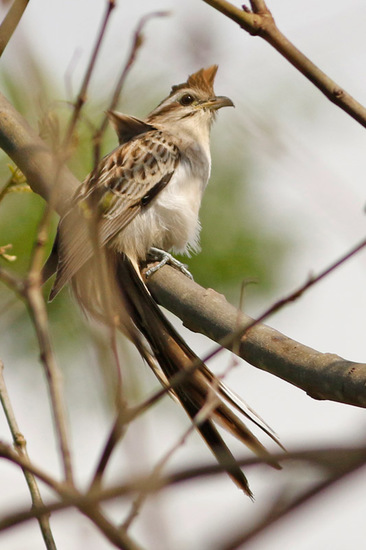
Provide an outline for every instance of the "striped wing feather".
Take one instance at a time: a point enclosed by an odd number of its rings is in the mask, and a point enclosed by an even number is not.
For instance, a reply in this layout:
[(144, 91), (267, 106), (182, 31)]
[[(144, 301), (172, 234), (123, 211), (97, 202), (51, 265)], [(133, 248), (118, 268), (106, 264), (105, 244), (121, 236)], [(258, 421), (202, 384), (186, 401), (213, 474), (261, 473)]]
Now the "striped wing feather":
[(142, 209), (147, 207), (156, 195), (169, 183), (179, 159), (179, 150), (160, 130), (152, 130), (138, 136), (117, 148), (103, 159), (95, 171), (90, 174), (81, 186), (75, 197), (76, 203), (60, 222), (57, 237), (59, 258), (56, 279), (50, 295), (51, 301), (62, 288), (77, 272), (93, 254), (96, 247), (103, 247), (130, 223)]

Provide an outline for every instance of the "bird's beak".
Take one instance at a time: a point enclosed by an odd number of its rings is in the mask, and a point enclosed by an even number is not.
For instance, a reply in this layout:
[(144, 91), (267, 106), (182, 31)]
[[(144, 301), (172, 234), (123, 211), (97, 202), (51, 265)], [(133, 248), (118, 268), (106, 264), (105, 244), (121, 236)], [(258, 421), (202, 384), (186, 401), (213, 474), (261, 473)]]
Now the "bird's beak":
[(234, 102), (233, 104), (232, 100), (225, 96), (216, 96), (202, 103), (201, 106), (209, 109), (215, 111), (223, 107), (227, 107), (230, 106), (234, 107)]

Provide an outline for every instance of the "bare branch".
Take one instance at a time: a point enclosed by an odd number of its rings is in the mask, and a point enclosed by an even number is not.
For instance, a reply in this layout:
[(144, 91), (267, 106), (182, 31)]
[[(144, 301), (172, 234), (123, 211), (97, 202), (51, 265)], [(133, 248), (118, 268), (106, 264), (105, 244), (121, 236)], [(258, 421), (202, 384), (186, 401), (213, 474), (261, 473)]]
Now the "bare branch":
[[(307, 502), (350, 474), (352, 474), (365, 465), (365, 454), (351, 451), (350, 453), (337, 455), (328, 454), (326, 458), (328, 471), (325, 478), (296, 495), (294, 499), (289, 499), (285, 493), (278, 498), (268, 512), (253, 526), (248, 530), (234, 535), (228, 543), (220, 545), (220, 548), (224, 550), (233, 550), (238, 548), (242, 548), (244, 544), (254, 539), (257, 535), (261, 535), (266, 529), (289, 514), (294, 511)], [(315, 464), (321, 464), (323, 457), (315, 452), (312, 457)], [(305, 451), (303, 454), (303, 460), (311, 456)], [(328, 461), (332, 461), (333, 458), (333, 464), (331, 467)]]
[[(117, 548), (129, 550), (138, 550), (138, 546), (126, 534), (122, 533), (110, 522), (105, 517), (98, 509), (98, 505), (103, 499), (104, 493), (91, 494), (91, 493), (82, 494), (68, 484), (59, 483), (31, 463), (27, 457), (18, 455), (8, 446), (0, 442), (0, 456), (18, 465), (22, 468), (32, 473), (41, 480), (56, 491), (62, 500), (50, 505), (40, 505), (36, 508), (21, 510), (11, 515), (0, 520), (0, 532), (7, 529), (34, 518), (40, 518), (53, 512), (71, 507), (76, 507), (95, 524), (97, 528), (101, 530), (108, 540), (115, 544)], [(121, 494), (127, 494), (124, 486)]]
[(66, 150), (69, 145), (72, 136), (78, 119), (82, 108), (86, 100), (87, 89), (90, 81), (101, 46), (111, 14), (115, 6), (115, 0), (108, 0), (106, 7), (105, 13), (92, 55), (79, 93), (75, 104), (73, 114), (66, 132), (64, 143)]
[[(109, 500), (128, 496), (136, 492), (147, 490), (152, 494), (165, 488), (191, 480), (218, 475), (225, 473), (223, 466), (219, 464), (212, 464), (196, 467), (186, 468), (175, 473), (171, 473), (163, 477), (151, 479), (151, 475), (140, 477), (110, 488), (80, 494), (74, 491), (64, 495), (63, 501), (50, 504), (38, 510), (21, 510), (0, 520), (0, 531), (2, 531), (43, 514), (62, 510), (73, 506), (84, 510), (93, 505)], [(344, 476), (365, 465), (366, 459), (366, 450), (365, 445), (348, 448), (333, 448), (307, 449), (289, 453), (273, 455), (274, 459), (280, 461), (284, 465), (289, 461), (292, 465), (296, 460), (301, 465), (305, 463), (318, 465), (323, 468), (327, 485), (333, 484)], [(26, 467), (28, 464), (6, 446), (0, 443), (0, 455)], [(243, 467), (255, 466), (263, 463), (263, 459), (253, 456), (237, 462)], [(289, 505), (299, 505), (307, 499), (299, 500), (295, 498)], [(323, 479), (317, 485), (321, 491), (325, 488)], [(35, 467), (30, 466), (31, 471), (37, 472)], [(282, 510), (286, 510), (283, 505)], [(308, 491), (303, 494), (307, 495)]]
[(13, 34), (16, 29), (23, 14), (28, 4), (29, 0), (14, 0), (14, 1), (6, 16), (0, 26), (0, 56), (2, 55)]
[[(5, 383), (4, 374), (4, 365), (0, 359), (0, 398), (14, 443), (16, 449), (20, 456), (29, 461), (26, 445), (26, 441), (18, 426)], [(35, 476), (27, 468), (22, 468), (31, 495), (32, 503), (35, 508), (43, 506), (43, 502)], [(46, 547), (49, 550), (56, 550), (56, 546), (54, 541), (49, 522), (49, 518), (47, 514), (38, 516), (39, 524)]]
[(271, 13), (263, 0), (259, 1), (252, 1), (253, 13), (246, 9), (242, 10), (225, 0), (202, 0), (231, 19), (251, 35), (255, 36), (259, 36), (269, 43), (309, 80), (332, 102), (342, 109), (363, 126), (366, 127), (366, 108), (357, 101), (320, 69), (288, 40), (281, 32), (276, 25)]
[[(164, 17), (168, 15), (168, 12), (161, 11), (157, 12), (153, 12), (142, 17), (138, 24), (133, 36), (131, 48), (125, 64), (122, 70), (114, 91), (108, 110), (114, 110), (117, 105), (123, 87), (127, 77), (132, 67), (136, 60), (137, 54), (143, 43), (143, 30), (150, 19), (157, 17)], [(100, 149), (101, 139), (107, 127), (108, 121), (107, 115), (105, 115), (100, 126), (95, 133), (93, 138), (94, 144), (94, 167), (98, 164), (100, 157)]]
[[(271, 373), (302, 389), (315, 399), (326, 399), (359, 406), (366, 407), (366, 396), (364, 390), (366, 382), (366, 364), (350, 362), (336, 355), (318, 352), (291, 339), (239, 311), (226, 301), (225, 297), (210, 289), (204, 289), (173, 268), (165, 266), (147, 280), (148, 287), (158, 302), (178, 316), (190, 330), (204, 334), (218, 343), (223, 345), (256, 367)], [(262, 316), (260, 320), (299, 295), (300, 291), (296, 290), (288, 298), (277, 303)]]
[(42, 256), (39, 252), (39, 248), (36, 244), (36, 252), (34, 255), (35, 260), (33, 266), (30, 270), (27, 278), (23, 281), (10, 274), (5, 269), (0, 268), (0, 279), (23, 298), (28, 306), (35, 329), (38, 340), (41, 360), (45, 369), (51, 401), (54, 420), (59, 443), (64, 470), (65, 478), (71, 485), (73, 482), (72, 473), (71, 458), (68, 441), (67, 426), (62, 390), (62, 378), (53, 353), (49, 331), (47, 312), (41, 288), (41, 275), (40, 270), (35, 269)]

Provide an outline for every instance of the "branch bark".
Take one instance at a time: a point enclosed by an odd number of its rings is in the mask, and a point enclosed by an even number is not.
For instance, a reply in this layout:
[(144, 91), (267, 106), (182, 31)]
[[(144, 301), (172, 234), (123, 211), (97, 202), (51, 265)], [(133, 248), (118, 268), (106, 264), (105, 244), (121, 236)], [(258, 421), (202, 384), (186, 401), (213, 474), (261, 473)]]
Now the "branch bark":
[(366, 364), (348, 361), (334, 354), (322, 353), (301, 344), (262, 323), (258, 324), (250, 317), (239, 311), (226, 301), (225, 297), (210, 289), (204, 289), (173, 268), (165, 265), (148, 280), (148, 286), (157, 301), (180, 318), (186, 327), (195, 332), (199, 332), (232, 351), (257, 368), (269, 372), (302, 389), (315, 399), (326, 399), (362, 407), (366, 407)]

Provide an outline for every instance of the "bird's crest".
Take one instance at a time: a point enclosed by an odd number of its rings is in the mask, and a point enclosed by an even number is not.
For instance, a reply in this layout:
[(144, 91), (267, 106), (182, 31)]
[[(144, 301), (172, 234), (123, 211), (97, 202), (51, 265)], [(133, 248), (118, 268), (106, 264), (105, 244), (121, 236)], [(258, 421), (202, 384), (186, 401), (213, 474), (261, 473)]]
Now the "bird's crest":
[(186, 82), (178, 85), (173, 86), (170, 95), (174, 94), (178, 90), (186, 88), (194, 89), (205, 92), (210, 96), (214, 95), (213, 85), (216, 74), (218, 69), (218, 65), (213, 65), (205, 69), (203, 68), (189, 76)]

